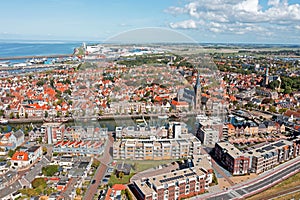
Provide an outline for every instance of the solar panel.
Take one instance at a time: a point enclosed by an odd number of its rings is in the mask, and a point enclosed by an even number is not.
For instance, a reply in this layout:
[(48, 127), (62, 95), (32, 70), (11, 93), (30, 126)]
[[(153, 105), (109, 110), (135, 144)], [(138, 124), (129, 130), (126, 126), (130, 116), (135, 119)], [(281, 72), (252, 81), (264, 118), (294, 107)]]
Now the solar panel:
[(192, 173), (185, 174), (186, 177), (196, 175), (196, 173), (194, 172), (190, 172)]
[(267, 151), (275, 149), (275, 148), (271, 146), (267, 146), (261, 149), (266, 150), (267, 150)]
[(178, 175), (180, 176), (176, 176), (168, 178), (166, 178), (159, 181), (162, 183), (163, 183), (171, 181), (185, 177), (182, 175)]
[(275, 142), (274, 146), (279, 147), (286, 145), (281, 141), (276, 143)]

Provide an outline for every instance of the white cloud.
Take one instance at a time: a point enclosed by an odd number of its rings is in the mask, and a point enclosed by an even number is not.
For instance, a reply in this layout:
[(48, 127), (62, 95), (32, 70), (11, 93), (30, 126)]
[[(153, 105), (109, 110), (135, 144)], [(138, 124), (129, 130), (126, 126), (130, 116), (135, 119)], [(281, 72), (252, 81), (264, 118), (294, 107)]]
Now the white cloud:
[(257, 0), (246, 0), (239, 3), (237, 4), (232, 8), (237, 11), (242, 11), (250, 13), (254, 13), (255, 14), (260, 10), (259, 1)]
[(268, 6), (278, 6), (280, 4), (280, 0), (269, 0), (268, 2)]
[(197, 27), (197, 25), (195, 21), (193, 20), (184, 20), (186, 21), (182, 21), (174, 23), (170, 23), (170, 27), (172, 28), (187, 29), (196, 29)]
[(299, 26), (294, 24), (300, 24), (300, 4), (289, 4), (287, 0), (268, 0), (267, 6), (263, 8), (259, 0), (209, 0), (211, 1), (203, 0), (187, 0), (187, 3), (179, 7), (170, 7), (165, 11), (169, 13), (178, 15), (189, 16), (189, 20), (170, 22), (170, 28), (193, 29), (200, 28), (215, 33), (225, 32), (229, 33), (242, 34), (251, 33), (265, 35), (271, 35), (276, 33), (277, 28), (282, 28), (281, 33), (285, 30), (290, 32), (297, 27), (298, 30)]

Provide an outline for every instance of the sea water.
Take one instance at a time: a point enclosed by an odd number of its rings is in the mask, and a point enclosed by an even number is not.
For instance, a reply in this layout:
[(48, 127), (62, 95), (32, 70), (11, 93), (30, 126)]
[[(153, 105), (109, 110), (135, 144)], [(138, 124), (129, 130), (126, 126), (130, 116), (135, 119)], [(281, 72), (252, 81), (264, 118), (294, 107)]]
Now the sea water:
[(0, 57), (3, 58), (21, 56), (32, 56), (32, 57), (36, 56), (64, 54), (71, 54), (73, 53), (75, 48), (81, 46), (83, 42), (76, 42), (54, 41), (10, 41), (0, 40)]

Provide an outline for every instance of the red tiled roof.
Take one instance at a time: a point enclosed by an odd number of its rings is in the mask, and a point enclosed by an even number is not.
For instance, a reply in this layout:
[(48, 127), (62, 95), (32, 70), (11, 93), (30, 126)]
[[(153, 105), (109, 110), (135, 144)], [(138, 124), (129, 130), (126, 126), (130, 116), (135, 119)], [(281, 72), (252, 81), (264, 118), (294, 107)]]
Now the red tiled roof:
[(15, 152), (11, 159), (11, 160), (20, 161), (28, 161), (28, 153), (27, 152), (19, 151), (20, 152)]
[(115, 190), (125, 190), (126, 188), (126, 186), (122, 184), (116, 184), (111, 187)]

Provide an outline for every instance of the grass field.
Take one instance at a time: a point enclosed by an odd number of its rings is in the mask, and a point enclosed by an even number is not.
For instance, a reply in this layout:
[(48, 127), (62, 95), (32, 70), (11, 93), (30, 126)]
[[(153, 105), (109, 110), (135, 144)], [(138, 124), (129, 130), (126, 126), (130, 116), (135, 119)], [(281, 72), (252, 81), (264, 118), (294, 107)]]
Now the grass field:
[(300, 192), (296, 192), (291, 194), (290, 194), (279, 197), (274, 199), (275, 200), (280, 200), (295, 199), (300, 199)]
[(109, 185), (120, 184), (126, 184), (130, 182), (130, 178), (135, 174), (133, 173), (128, 174), (130, 175), (124, 175), (123, 178), (119, 179), (120, 178), (117, 178), (115, 174), (112, 174), (110, 178), (108, 183)]
[[(287, 189), (300, 185), (300, 173), (291, 176), (291, 177), (276, 185), (270, 188), (265, 191), (250, 197), (246, 199), (249, 200), (255, 200), (268, 199), (268, 197), (282, 191), (284, 191)], [(290, 198), (283, 197), (277, 198), (279, 199), (288, 199)], [(298, 191), (298, 195), (296, 199), (299, 199), (300, 194)], [(292, 196), (297, 194), (297, 193), (293, 194), (291, 194), (291, 198), (294, 197)]]
[(130, 175), (124, 175), (122, 179), (117, 178), (115, 174), (113, 173), (110, 178), (108, 183), (109, 185), (113, 185), (117, 183), (120, 184), (126, 184), (130, 182), (130, 178), (136, 173), (161, 165), (172, 163), (172, 162), (176, 160), (171, 160), (153, 161), (154, 160), (142, 161), (123, 160), (119, 160), (118, 159), (117, 164), (123, 163), (122, 162), (133, 165), (132, 166), (132, 167)]

